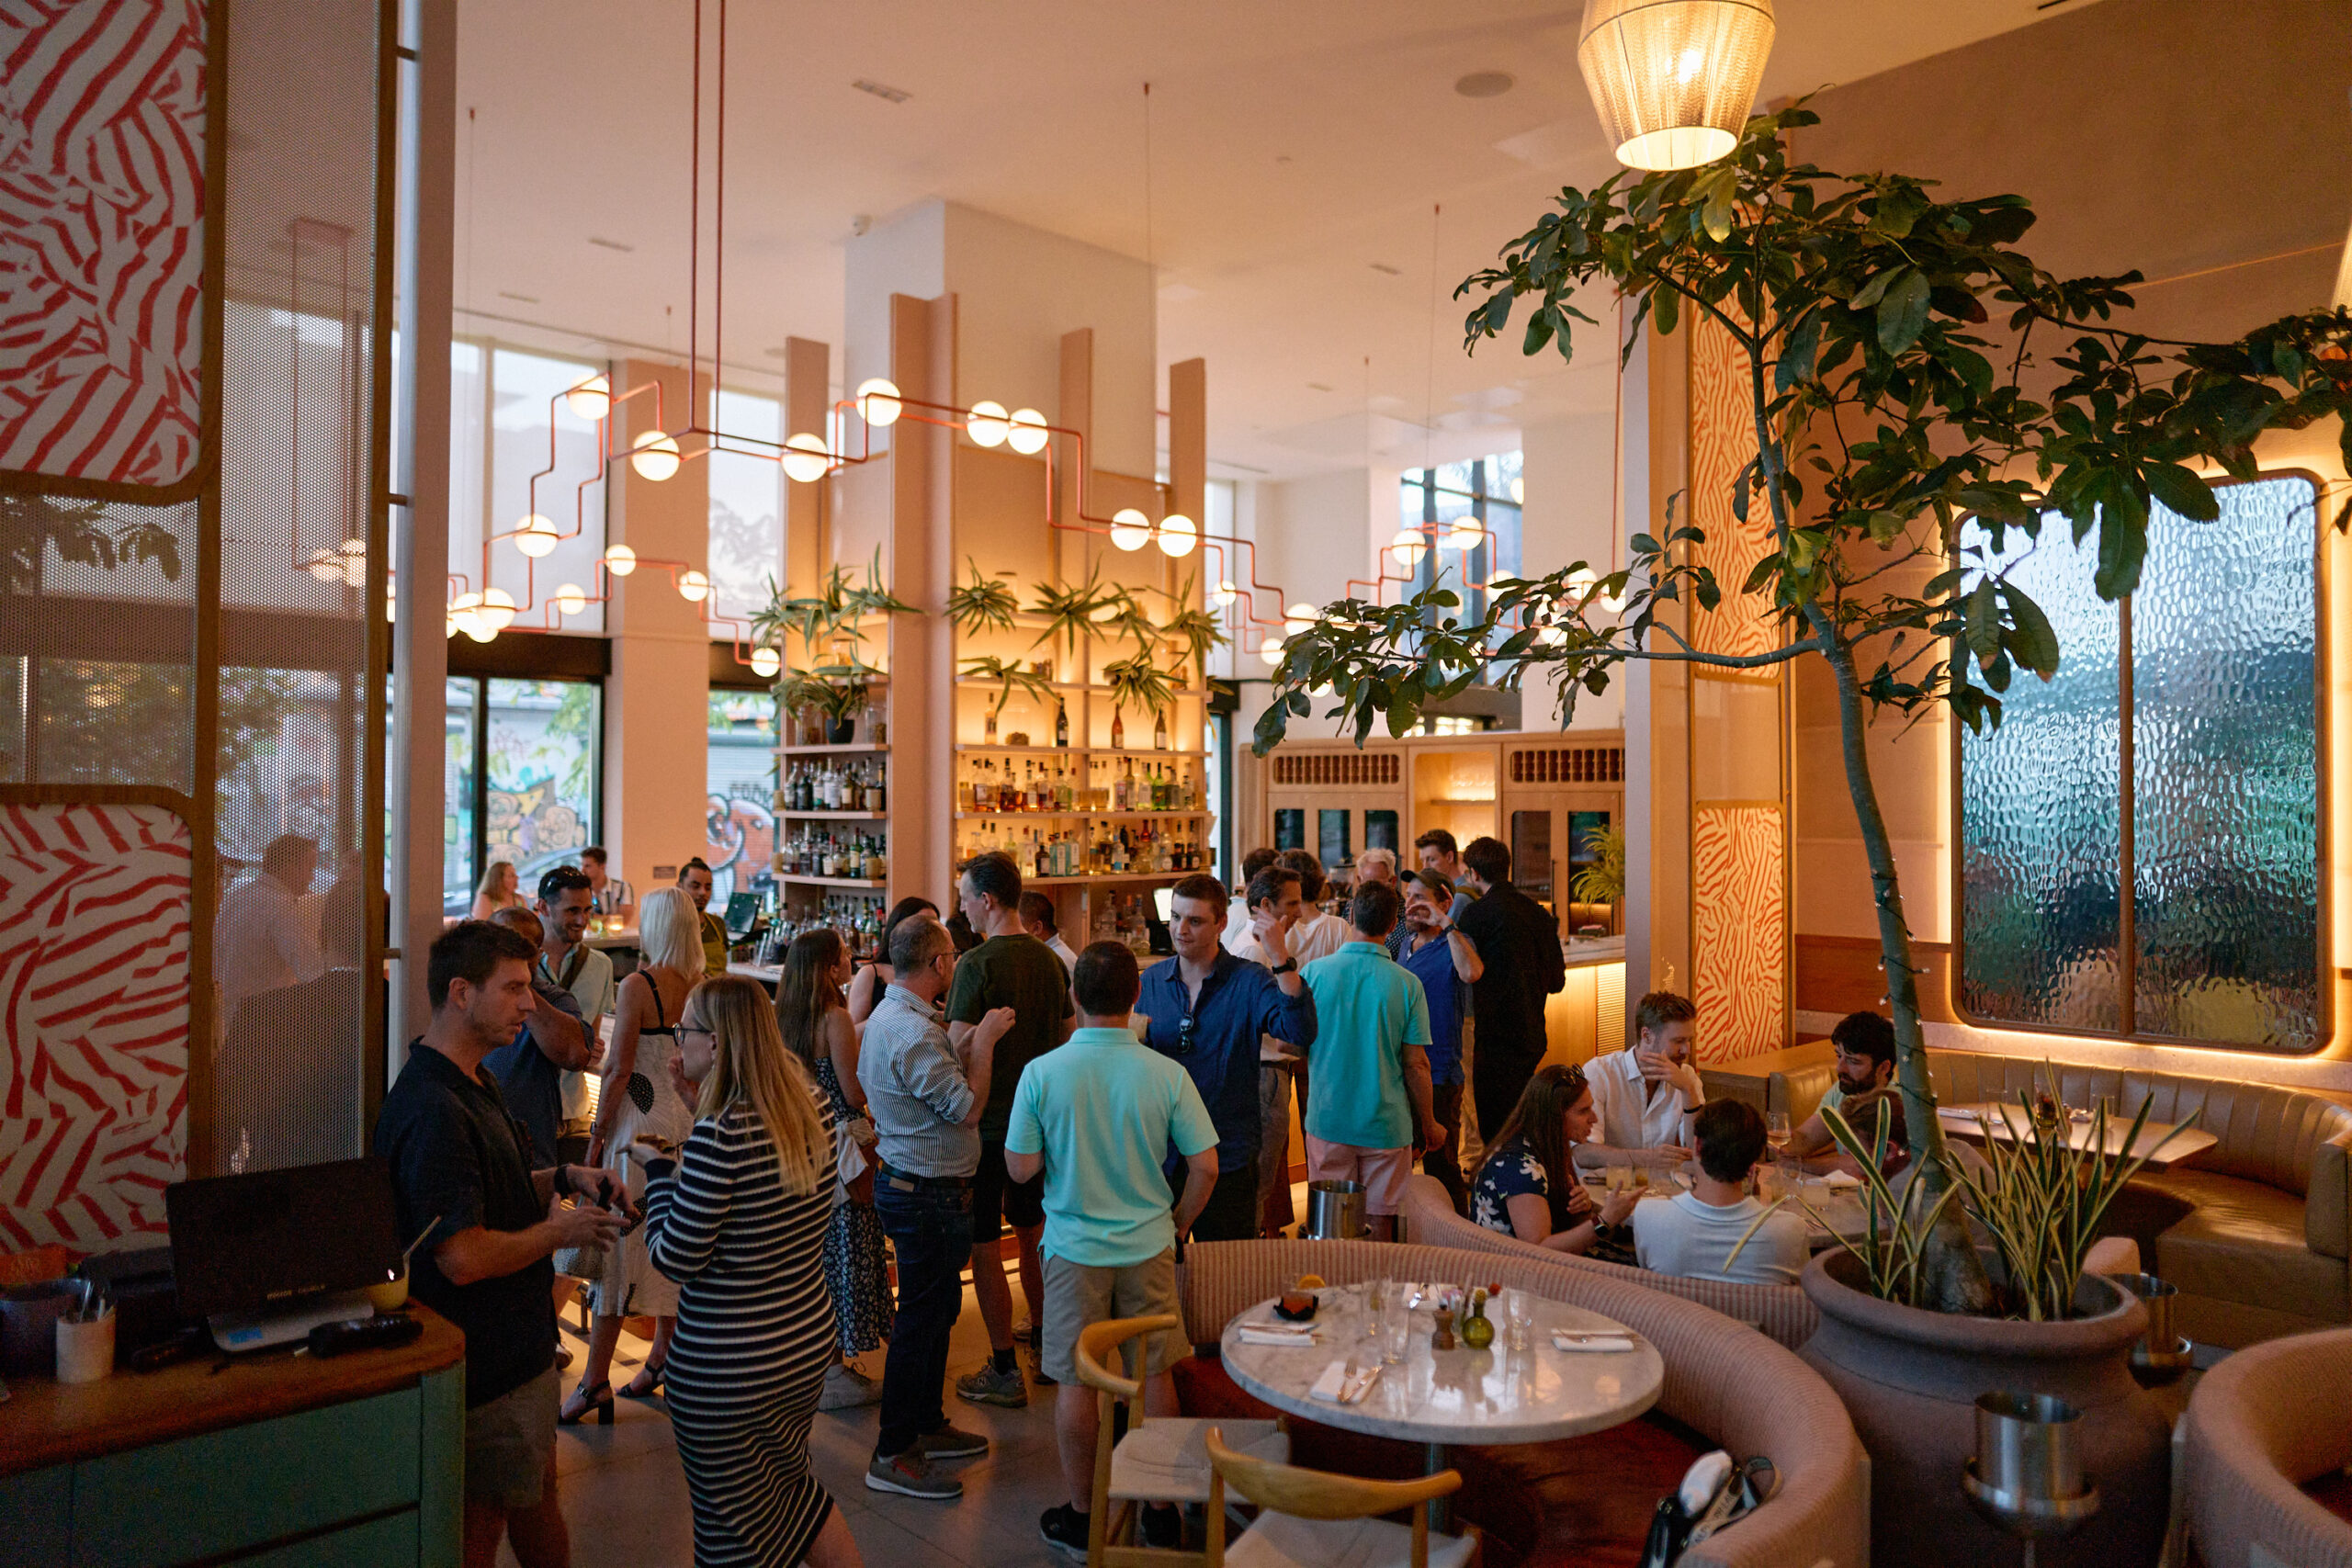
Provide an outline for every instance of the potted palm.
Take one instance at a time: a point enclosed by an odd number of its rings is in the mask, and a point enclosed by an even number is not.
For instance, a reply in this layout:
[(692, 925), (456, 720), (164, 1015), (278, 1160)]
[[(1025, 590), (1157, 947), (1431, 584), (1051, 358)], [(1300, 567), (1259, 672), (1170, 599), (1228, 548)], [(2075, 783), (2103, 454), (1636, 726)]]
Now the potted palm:
[[(1584, 289), (1613, 289), (1662, 331), (1704, 317), (1742, 355), (1754, 448), (1728, 501), (1741, 519), (1761, 513), (1770, 546), (1742, 583), (1720, 583), (1692, 555), (1703, 536), (1670, 513), (1662, 536), (1635, 535), (1626, 568), (1603, 574), (1579, 561), (1542, 578), (1497, 581), (1476, 617), (1443, 585), (1396, 606), (1345, 601), (1288, 641), (1254, 744), (1262, 755), (1321, 693), (1361, 740), (1377, 722), (1402, 735), (1428, 706), (1496, 671), (1507, 688), (1537, 672), (1557, 674), (1563, 719), (1632, 660), (1747, 671), (1818, 659), (1834, 682), (1847, 782), (1871, 873), (1897, 1056), (1897, 1096), (1916, 1174), (1917, 1257), (1902, 1300), (1855, 1261), (1816, 1261), (1804, 1280), (1827, 1322), (1815, 1359), (1846, 1394), (1873, 1453), (1881, 1562), (1975, 1562), (1997, 1540), (1957, 1505), (1955, 1435), (1972, 1397), (2005, 1376), (2045, 1387), (2070, 1365), (2113, 1396), (2090, 1407), (2085, 1438), (2119, 1486), (2163, 1488), (2161, 1431), (2120, 1382), (2144, 1309), (2100, 1280), (2081, 1280), (2059, 1320), (2023, 1315), (1968, 1225), (1994, 1232), (1993, 1259), (2007, 1258), (2015, 1211), (1970, 1200), (1939, 1123), (1919, 1025), (1918, 973), (1892, 843), (1870, 767), (1872, 716), (1946, 708), (1974, 729), (1999, 723), (2002, 695), (2018, 677), (2053, 675), (2061, 655), (2050, 620), (2007, 572), (2005, 546), (2064, 532), (2097, 543), (2096, 591), (2111, 601), (2136, 586), (2154, 504), (2195, 521), (2219, 514), (2202, 464), (2252, 478), (2259, 434), (2352, 411), (2352, 312), (2290, 316), (2229, 344), (2158, 344), (2124, 326), (2137, 276), (2062, 279), (2016, 248), (2035, 217), (2021, 197), (1944, 199), (1925, 182), (1895, 174), (1840, 175), (1789, 161), (1781, 133), (1817, 120), (1802, 104), (1752, 119), (1732, 153), (1713, 166), (1573, 189), (1461, 290), (1479, 296), (1465, 322), (1470, 345), (1499, 333), (1524, 299), (1523, 353), (1568, 352)], [(1683, 614), (1717, 608), (1727, 593), (1749, 596), (1773, 637), (1763, 649), (1731, 655), (1684, 640)], [(2109, 1505), (2082, 1540), (2141, 1528), (2102, 1476)]]

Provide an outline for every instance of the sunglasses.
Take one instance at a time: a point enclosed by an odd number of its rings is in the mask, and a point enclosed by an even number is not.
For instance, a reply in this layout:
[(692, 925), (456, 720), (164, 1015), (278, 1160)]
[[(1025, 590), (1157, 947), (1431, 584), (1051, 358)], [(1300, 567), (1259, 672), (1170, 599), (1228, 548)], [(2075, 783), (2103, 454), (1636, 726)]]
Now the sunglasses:
[(1191, 1054), (1196, 1021), (1192, 1013), (1182, 1014), (1175, 1049), (1175, 1055), (1186, 1055)]

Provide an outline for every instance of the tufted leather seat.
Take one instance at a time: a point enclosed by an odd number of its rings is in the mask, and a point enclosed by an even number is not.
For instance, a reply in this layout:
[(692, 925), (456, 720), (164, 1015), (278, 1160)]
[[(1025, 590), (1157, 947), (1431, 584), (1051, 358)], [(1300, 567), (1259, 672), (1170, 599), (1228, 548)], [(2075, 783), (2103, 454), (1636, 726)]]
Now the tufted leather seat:
[[(2152, 1120), (2179, 1122), (2192, 1117), (2220, 1142), (2187, 1165), (2134, 1179), (2138, 1211), (2161, 1214), (2160, 1228), (2140, 1236), (2144, 1250), (2152, 1241), (2154, 1271), (2180, 1288), (2176, 1316), (2181, 1331), (2201, 1341), (2233, 1347), (2352, 1321), (2352, 1212), (2347, 1211), (2347, 1156), (2352, 1155), (2352, 1110), (2318, 1096), (2278, 1086), (2064, 1064), (1979, 1053), (1929, 1050), (1929, 1070), (1939, 1099), (1945, 1105), (2009, 1100), (2032, 1091), (2054, 1069), (2063, 1100), (2080, 1107), (2109, 1095), (2126, 1114), (2152, 1097)], [(1836, 1077), (1824, 1045), (1820, 1065), (1770, 1075), (1766, 1106), (1800, 1121), (1811, 1114)]]

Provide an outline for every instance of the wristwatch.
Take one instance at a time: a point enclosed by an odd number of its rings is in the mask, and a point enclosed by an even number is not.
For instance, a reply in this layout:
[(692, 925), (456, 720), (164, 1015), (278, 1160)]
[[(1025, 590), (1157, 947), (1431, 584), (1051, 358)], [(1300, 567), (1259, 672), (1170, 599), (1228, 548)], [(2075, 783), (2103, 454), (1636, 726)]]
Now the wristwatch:
[(1270, 973), (1278, 976), (1297, 971), (1299, 967), (1298, 960), (1294, 956), (1283, 964), (1272, 967)]
[(571, 1196), (572, 1190), (568, 1167), (560, 1163), (553, 1168), (552, 1186), (553, 1195), (560, 1198)]

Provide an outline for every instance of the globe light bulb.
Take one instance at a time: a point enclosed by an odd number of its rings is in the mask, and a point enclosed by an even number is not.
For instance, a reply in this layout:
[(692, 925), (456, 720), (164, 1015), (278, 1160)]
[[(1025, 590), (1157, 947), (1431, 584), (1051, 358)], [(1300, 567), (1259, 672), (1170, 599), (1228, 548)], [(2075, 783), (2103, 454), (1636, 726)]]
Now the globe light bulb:
[(641, 478), (652, 482), (666, 481), (677, 473), (682, 463), (679, 446), (673, 438), (661, 433), (649, 431), (639, 434), (632, 442), (631, 466)]
[(587, 598), (582, 589), (577, 584), (567, 582), (559, 586), (552, 596), (553, 602), (560, 614), (568, 615), (580, 614), (586, 607)]
[(485, 628), (479, 611), (483, 600), (481, 594), (469, 592), (451, 603), (447, 617), (450, 636), (462, 632), (479, 641), (489, 640), (482, 633)]
[(1044, 448), (1050, 438), (1044, 416), (1036, 410), (1025, 408), (1015, 411), (1011, 416), (1006, 441), (1013, 450), (1023, 455), (1033, 455)]
[(888, 378), (876, 377), (866, 379), (856, 389), (855, 397), (860, 413), (869, 426), (885, 429), (898, 421), (903, 411), (899, 387)]
[(1002, 404), (984, 399), (971, 407), (967, 419), (967, 433), (977, 445), (992, 448), (1005, 442), (1010, 433), (1009, 415)]
[(1511, 480), (1510, 486), (1510, 499), (1515, 505), (1523, 505), (1524, 496), (1524, 485), (1523, 477), (1515, 476)]
[(1296, 602), (1289, 605), (1285, 613), (1285, 629), (1294, 635), (1310, 629), (1320, 615), (1317, 607), (1305, 602)]
[(753, 649), (750, 660), (750, 666), (754, 673), (763, 678), (772, 678), (777, 675), (781, 669), (781, 656), (775, 649), (765, 647)]
[(1198, 542), (1199, 529), (1192, 519), (1181, 513), (1170, 513), (1162, 519), (1159, 530), (1158, 543), (1161, 552), (1172, 558), (1181, 558), (1192, 553)]
[(576, 417), (592, 423), (604, 420), (609, 413), (611, 405), (610, 382), (605, 375), (597, 374), (590, 377), (568, 389), (564, 394), (565, 405)]
[(803, 433), (791, 435), (786, 442), (786, 452), (779, 460), (788, 479), (802, 483), (813, 482), (824, 477), (831, 467), (829, 451), (823, 439), (814, 434)]
[(680, 574), (676, 585), (679, 595), (688, 603), (700, 603), (707, 597), (710, 592), (710, 583), (706, 574), (697, 570), (688, 570)]
[(1477, 547), (1484, 540), (1486, 533), (1474, 515), (1465, 514), (1454, 520), (1444, 540), (1444, 547), (1465, 553)]
[(1110, 540), (1119, 550), (1131, 552), (1140, 549), (1150, 539), (1152, 531), (1148, 518), (1140, 510), (1130, 507), (1121, 509), (1114, 513), (1109, 532)]
[(513, 598), (505, 592), (493, 587), (483, 592), (477, 616), (494, 631), (503, 629), (514, 621), (517, 607)]
[(543, 558), (553, 551), (559, 542), (558, 530), (552, 521), (543, 515), (532, 513), (520, 520), (512, 537), (515, 547), (526, 556), (534, 558)]
[(306, 569), (314, 579), (323, 583), (337, 581), (343, 575), (343, 563), (336, 552), (320, 547), (312, 552), (306, 564)]
[(341, 567), (343, 580), (346, 586), (356, 588), (364, 586), (366, 578), (367, 547), (364, 541), (346, 538), (340, 547)]
[(480, 643), (487, 643), (494, 639), (498, 634), (498, 627), (478, 615), (461, 627), (469, 637)]
[(632, 548), (625, 545), (608, 547), (604, 555), (604, 560), (607, 570), (612, 576), (626, 578), (637, 569), (637, 558)]
[(1260, 650), (1261, 659), (1269, 668), (1277, 667), (1282, 663), (1284, 651), (1284, 638), (1270, 634), (1262, 641)]
[(1229, 606), (1238, 596), (1238, 587), (1229, 578), (1219, 581), (1213, 594), (1214, 601), (1220, 607)]
[(386, 582), (386, 592), (385, 611), (387, 622), (396, 624), (397, 620), (396, 609), (397, 592), (395, 581), (388, 575)]
[(1416, 570), (1429, 550), (1428, 537), (1419, 529), (1400, 528), (1386, 549), (1401, 568), (1408, 571)]

